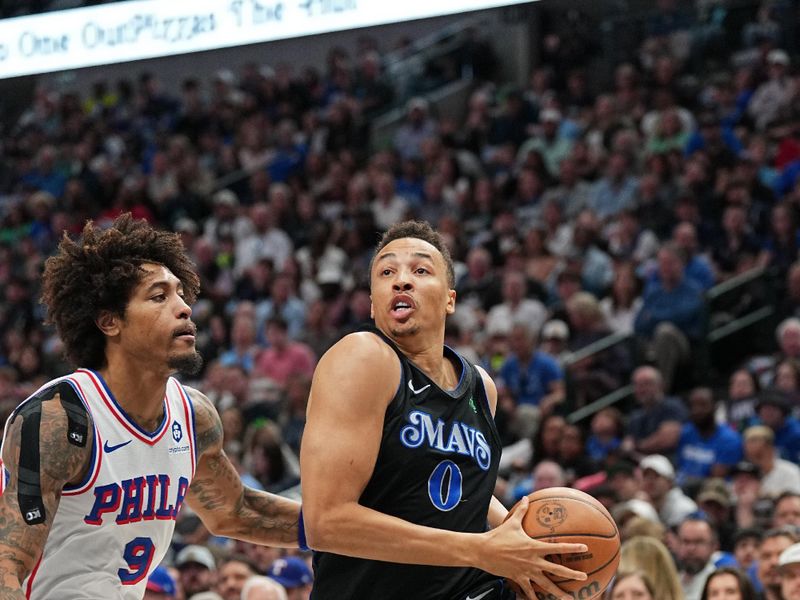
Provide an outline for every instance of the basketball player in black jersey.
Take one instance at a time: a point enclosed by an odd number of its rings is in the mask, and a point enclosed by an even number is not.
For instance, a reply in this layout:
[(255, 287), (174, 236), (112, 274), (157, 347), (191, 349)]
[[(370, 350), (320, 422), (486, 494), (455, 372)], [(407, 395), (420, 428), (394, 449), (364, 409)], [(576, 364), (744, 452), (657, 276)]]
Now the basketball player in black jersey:
[(455, 311), (453, 263), (440, 236), (425, 223), (407, 222), (393, 226), (381, 239), (371, 266), (372, 315), (378, 330), (347, 335), (321, 358), (313, 381), (301, 454), (303, 513), (308, 545), (314, 549), (315, 582), (311, 600), (495, 600), (514, 597), (503, 578), (515, 581), (529, 598), (535, 598), (531, 579), (556, 598), (572, 598), (548, 579), (547, 573), (564, 578), (583, 580), (586, 575), (546, 560), (546, 554), (586, 552), (584, 544), (548, 543), (530, 539), (521, 527), (528, 499), (504, 522), (508, 511), (492, 496), (501, 446), (493, 420), (497, 391), (489, 376), (444, 345), (445, 317)]

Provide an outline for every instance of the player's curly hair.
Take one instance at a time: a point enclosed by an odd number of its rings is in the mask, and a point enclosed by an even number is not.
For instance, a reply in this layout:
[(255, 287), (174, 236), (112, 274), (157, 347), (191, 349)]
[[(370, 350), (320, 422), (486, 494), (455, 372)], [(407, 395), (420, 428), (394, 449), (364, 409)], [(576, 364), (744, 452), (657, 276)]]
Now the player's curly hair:
[(420, 239), (429, 243), (440, 252), (446, 265), (447, 271), (448, 283), (452, 289), (455, 285), (455, 275), (453, 261), (446, 243), (441, 234), (436, 231), (426, 221), (415, 221), (411, 220), (394, 224), (383, 234), (375, 249), (375, 252), (370, 263), (370, 273), (375, 257), (386, 245), (395, 240), (405, 238), (413, 238)]
[(79, 239), (73, 240), (65, 233), (59, 245), (57, 253), (46, 261), (43, 274), (41, 303), (47, 308), (47, 323), (54, 324), (64, 344), (66, 357), (75, 365), (95, 369), (105, 366), (105, 338), (95, 321), (103, 310), (115, 315), (124, 317), (130, 297), (143, 276), (142, 263), (162, 264), (182, 282), (186, 303), (191, 304), (196, 300), (200, 287), (199, 279), (178, 235), (153, 228), (145, 220), (135, 220), (128, 212), (115, 219), (109, 228), (103, 229), (88, 220)]

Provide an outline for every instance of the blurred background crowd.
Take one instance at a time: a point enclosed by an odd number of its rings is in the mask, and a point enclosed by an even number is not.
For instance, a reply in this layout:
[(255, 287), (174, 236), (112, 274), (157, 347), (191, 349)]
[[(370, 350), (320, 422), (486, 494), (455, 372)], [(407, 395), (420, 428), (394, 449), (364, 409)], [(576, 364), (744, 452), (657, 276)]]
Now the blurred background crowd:
[[(106, 224), (125, 211), (180, 234), (200, 273), (203, 289), (193, 313), (205, 369), (192, 383), (213, 399), (223, 420), (226, 451), (250, 486), (299, 497), (298, 454), (310, 381), (317, 359), (340, 337), (369, 323), (368, 262), (381, 230), (407, 217), (427, 220), (446, 237), (456, 264), (457, 313), (447, 322), (447, 343), (490, 372), (499, 386), (497, 422), (505, 446), (496, 494), (508, 507), (532, 490), (567, 484), (599, 497), (617, 519), (623, 538), (622, 572), (609, 596), (620, 600), (638, 586), (655, 598), (707, 598), (719, 582), (735, 582), (743, 597), (798, 598), (800, 552), (780, 553), (800, 540), (800, 78), (797, 39), (800, 5), (796, 0), (660, 0), (633, 14), (622, 2), (609, 2), (602, 18), (546, 0), (536, 6), (541, 35), (533, 44), (537, 58), (525, 82), (499, 78), (502, 57), (476, 27), (465, 27), (456, 46), (428, 61), (414, 78), (399, 80), (387, 71), (386, 56), (413, 51), (413, 39), (388, 48), (366, 30), (354, 48), (331, 46), (326, 65), (248, 63), (211, 73), (189, 73), (169, 91), (153, 69), (135, 79), (101, 80), (79, 93), (37, 85), (26, 108), (0, 123), (0, 410), (4, 415), (46, 380), (68, 371), (58, 339), (38, 303), (40, 270), (64, 231), (75, 236), (88, 218)], [(308, 598), (312, 576), (307, 557), (212, 537), (192, 513), (179, 518), (171, 559), (152, 578), (147, 598)], [(433, 91), (464, 78), (470, 85), (457, 111), (443, 108)], [(394, 127), (379, 137), (373, 125), (391, 110), (400, 115)], [(8, 4), (2, 16), (18, 15), (32, 3)]]

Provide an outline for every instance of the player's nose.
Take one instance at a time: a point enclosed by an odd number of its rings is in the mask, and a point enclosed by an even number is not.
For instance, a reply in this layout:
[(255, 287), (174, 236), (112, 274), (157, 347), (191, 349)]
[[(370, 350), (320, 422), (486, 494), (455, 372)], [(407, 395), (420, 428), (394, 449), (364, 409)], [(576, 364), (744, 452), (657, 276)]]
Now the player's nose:
[(395, 279), (393, 283), (393, 289), (397, 291), (406, 291), (412, 289), (413, 285), (409, 277), (405, 277), (398, 274)]
[(189, 306), (183, 298), (179, 297), (178, 302), (178, 317), (182, 319), (187, 319), (191, 317), (192, 311), (191, 307)]

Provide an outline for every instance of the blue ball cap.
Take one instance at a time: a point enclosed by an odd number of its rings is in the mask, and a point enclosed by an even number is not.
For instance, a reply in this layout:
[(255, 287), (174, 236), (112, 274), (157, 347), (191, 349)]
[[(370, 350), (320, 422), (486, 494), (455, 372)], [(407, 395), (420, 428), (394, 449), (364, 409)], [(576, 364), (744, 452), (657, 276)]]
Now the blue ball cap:
[(157, 566), (150, 575), (146, 586), (146, 590), (162, 593), (172, 597), (176, 594), (176, 582), (167, 569), (163, 566)]
[(312, 583), (313, 579), (312, 571), (304, 560), (298, 557), (288, 556), (274, 561), (270, 567), (267, 575), (288, 589), (300, 587)]

